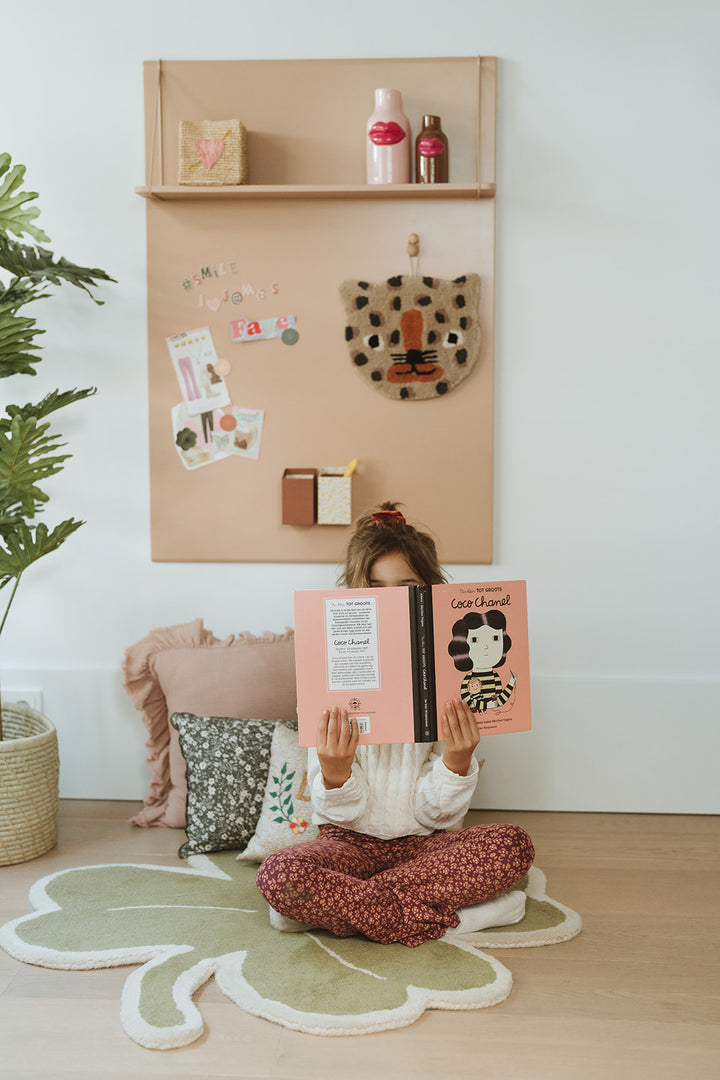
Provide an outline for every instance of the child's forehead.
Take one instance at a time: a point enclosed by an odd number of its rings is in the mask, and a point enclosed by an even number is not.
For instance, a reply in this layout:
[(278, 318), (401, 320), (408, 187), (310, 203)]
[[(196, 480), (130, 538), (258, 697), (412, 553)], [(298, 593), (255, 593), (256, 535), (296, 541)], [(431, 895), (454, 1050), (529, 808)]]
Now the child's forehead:
[(398, 550), (393, 550), (380, 555), (374, 559), (369, 569), (370, 580), (383, 582), (404, 583), (418, 582), (420, 580), (414, 568), (407, 560), (402, 552)]

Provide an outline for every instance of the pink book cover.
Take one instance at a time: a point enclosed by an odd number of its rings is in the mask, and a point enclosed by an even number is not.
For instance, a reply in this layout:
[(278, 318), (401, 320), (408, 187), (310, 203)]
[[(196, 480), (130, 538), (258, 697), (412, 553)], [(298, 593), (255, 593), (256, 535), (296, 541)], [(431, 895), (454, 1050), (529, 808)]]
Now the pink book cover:
[(477, 710), (481, 735), (528, 731), (531, 727), (531, 714), (526, 581), (501, 582), (447, 584), (432, 587), (436, 691), (439, 718), (444, 702), (459, 696)]
[[(296, 670), (300, 746), (314, 746), (321, 712), (336, 705), (358, 719), (361, 744), (402, 743), (442, 740), (441, 716), (445, 701), (460, 696), (476, 711), (482, 735), (531, 729), (526, 593), (524, 581), (441, 585), (423, 588), (426, 597), (431, 596), (432, 618), (424, 619), (422, 628), (412, 614), (420, 589), (397, 588), (301, 591), (294, 594)], [(423, 627), (430, 633), (425, 650), (433, 658), (424, 670), (419, 660)]]

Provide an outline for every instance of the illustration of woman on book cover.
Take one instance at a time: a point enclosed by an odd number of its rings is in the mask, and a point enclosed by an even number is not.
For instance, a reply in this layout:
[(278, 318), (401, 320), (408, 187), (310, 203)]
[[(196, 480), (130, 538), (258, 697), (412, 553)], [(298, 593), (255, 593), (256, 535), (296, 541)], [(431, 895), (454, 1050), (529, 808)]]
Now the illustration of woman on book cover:
[(505, 687), (496, 669), (504, 666), (512, 641), (506, 631), (506, 617), (500, 610), (491, 610), (486, 613), (471, 612), (453, 624), (453, 638), (447, 647), (457, 670), (466, 673), (461, 685), (461, 698), (470, 708), (480, 712), (501, 707), (509, 701), (514, 689), (517, 677), (514, 671)]

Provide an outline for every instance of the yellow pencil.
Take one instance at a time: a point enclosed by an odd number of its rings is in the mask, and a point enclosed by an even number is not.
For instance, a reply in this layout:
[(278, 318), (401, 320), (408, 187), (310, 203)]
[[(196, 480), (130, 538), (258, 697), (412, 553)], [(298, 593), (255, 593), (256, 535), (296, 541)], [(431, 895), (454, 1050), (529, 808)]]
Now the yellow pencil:
[(344, 473), (344, 477), (350, 477), (354, 471), (358, 464), (358, 458), (356, 457), (349, 463)]

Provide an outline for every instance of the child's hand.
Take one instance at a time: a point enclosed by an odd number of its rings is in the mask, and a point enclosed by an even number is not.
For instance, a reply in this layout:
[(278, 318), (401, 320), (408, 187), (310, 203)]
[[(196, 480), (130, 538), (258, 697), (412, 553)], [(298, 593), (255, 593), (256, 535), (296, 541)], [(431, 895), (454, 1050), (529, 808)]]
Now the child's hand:
[(442, 721), (445, 747), (443, 754), (443, 762), (449, 770), (463, 776), (468, 775), (474, 750), (480, 741), (480, 737), (476, 714), (460, 699), (446, 703)]
[(317, 752), (322, 772), (325, 789), (341, 788), (350, 777), (355, 751), (358, 745), (359, 733), (356, 719), (348, 720), (348, 713), (334, 706), (331, 712), (324, 711), (319, 724), (317, 742)]

